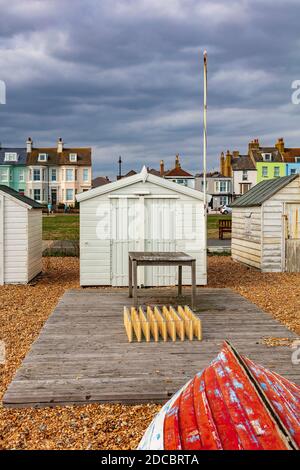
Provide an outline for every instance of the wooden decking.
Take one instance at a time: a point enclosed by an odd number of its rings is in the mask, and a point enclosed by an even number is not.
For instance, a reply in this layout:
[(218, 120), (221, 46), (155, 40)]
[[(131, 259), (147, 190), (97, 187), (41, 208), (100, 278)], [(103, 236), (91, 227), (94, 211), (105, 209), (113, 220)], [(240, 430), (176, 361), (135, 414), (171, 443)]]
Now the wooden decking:
[[(127, 290), (82, 289), (67, 291), (48, 320), (9, 387), (4, 397), (4, 405), (13, 407), (36, 406), (52, 406), (56, 404), (85, 404), (95, 402), (119, 402), (123, 403), (164, 402), (181, 386), (197, 372), (206, 367), (220, 349), (221, 342), (225, 339), (231, 340), (240, 353), (246, 354), (253, 360), (283, 375), (294, 382), (300, 383), (299, 366), (293, 366), (291, 360), (291, 349), (287, 347), (267, 348), (261, 341), (263, 337), (294, 337), (290, 332), (268, 315), (242, 297), (228, 289), (197, 289), (197, 311), (202, 320), (204, 341), (155, 343), (128, 343), (123, 324), (123, 305), (131, 306)], [(150, 305), (171, 303), (175, 306), (174, 289), (145, 289), (140, 294), (142, 302)], [(188, 296), (179, 303), (185, 303), (190, 297)]]

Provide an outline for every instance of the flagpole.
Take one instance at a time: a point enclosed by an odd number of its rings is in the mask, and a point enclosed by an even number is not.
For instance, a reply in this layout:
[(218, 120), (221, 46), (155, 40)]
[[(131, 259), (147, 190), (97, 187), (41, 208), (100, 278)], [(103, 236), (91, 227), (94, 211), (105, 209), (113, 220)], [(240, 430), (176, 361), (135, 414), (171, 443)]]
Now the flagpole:
[[(206, 180), (207, 168), (206, 162), (207, 156), (207, 51), (205, 50), (203, 55), (204, 63), (204, 73), (203, 108), (203, 185), (204, 207), (204, 244), (205, 254), (206, 256), (207, 251), (207, 191), (206, 184), (207, 178)], [(205, 262), (207, 265), (206, 257), (205, 257)]]

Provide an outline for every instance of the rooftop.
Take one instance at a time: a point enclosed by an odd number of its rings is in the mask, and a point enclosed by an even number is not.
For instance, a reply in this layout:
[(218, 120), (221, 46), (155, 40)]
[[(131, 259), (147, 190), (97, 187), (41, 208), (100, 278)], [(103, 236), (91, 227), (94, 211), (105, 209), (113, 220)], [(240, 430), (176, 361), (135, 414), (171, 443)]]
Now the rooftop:
[(1, 191), (11, 196), (28, 205), (32, 208), (35, 209), (41, 209), (44, 207), (43, 206), (34, 200), (23, 195), (13, 189), (9, 187), (4, 185), (0, 185), (0, 191)]
[(295, 179), (299, 177), (299, 174), (294, 175), (272, 179), (263, 181), (259, 183), (252, 188), (242, 196), (235, 201), (230, 205), (233, 207), (247, 207), (260, 206), (267, 200)]

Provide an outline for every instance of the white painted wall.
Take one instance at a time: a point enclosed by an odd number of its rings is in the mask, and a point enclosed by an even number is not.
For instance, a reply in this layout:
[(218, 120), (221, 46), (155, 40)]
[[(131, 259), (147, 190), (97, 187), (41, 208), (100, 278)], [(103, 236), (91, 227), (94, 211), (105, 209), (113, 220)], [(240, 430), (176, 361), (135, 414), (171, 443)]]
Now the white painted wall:
[(32, 279), (42, 271), (42, 211), (40, 210), (33, 209), (28, 211), (28, 282)]
[(243, 171), (235, 170), (233, 172), (233, 191), (235, 195), (240, 195), (240, 183), (251, 183), (251, 188), (257, 184), (257, 171), (255, 170), (247, 170), (247, 180), (243, 181)]
[(238, 261), (253, 267), (260, 268), (261, 266), (262, 246), (261, 241), (261, 206), (257, 207), (246, 208), (242, 207), (233, 208), (232, 217), (232, 258), (236, 261)]
[[(115, 189), (114, 182), (111, 187), (113, 191), (80, 201), (80, 285), (128, 285), (128, 250), (150, 251), (150, 249), (169, 251), (175, 247), (177, 251), (183, 251), (197, 258), (197, 284), (202, 285), (207, 283), (206, 266), (206, 255), (203, 222), (204, 208), (201, 200), (182, 193), (176, 190), (177, 184), (172, 184), (172, 189), (148, 181), (144, 182), (139, 181), (128, 186)], [(177, 276), (171, 268), (155, 268), (150, 272), (151, 268), (139, 268), (139, 282), (146, 285), (173, 285), (177, 280)], [(183, 268), (183, 283), (191, 284), (190, 268)], [(115, 252), (116, 240), (119, 245)], [(115, 237), (116, 226), (118, 236)]]
[(29, 209), (20, 204), (18, 200), (12, 197), (7, 197), (3, 191), (0, 195), (0, 250), (1, 254), (0, 263), (0, 284), (10, 284), (27, 283), (42, 270), (41, 264), (42, 260), (42, 233), (41, 229), (42, 219), (42, 211), (38, 209)]
[(242, 208), (242, 207), (233, 208), (232, 221), (232, 259), (260, 269), (264, 272), (280, 272), (285, 271), (285, 257), (286, 223), (285, 218), (288, 208), (291, 203), (300, 203), (300, 178), (297, 178), (286, 186), (265, 202), (259, 207)]

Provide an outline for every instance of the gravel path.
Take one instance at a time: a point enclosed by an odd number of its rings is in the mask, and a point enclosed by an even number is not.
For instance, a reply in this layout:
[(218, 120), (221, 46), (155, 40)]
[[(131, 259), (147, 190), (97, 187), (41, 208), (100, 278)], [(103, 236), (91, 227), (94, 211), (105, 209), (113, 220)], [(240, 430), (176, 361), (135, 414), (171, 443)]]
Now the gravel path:
[[(0, 408), (0, 449), (128, 449), (135, 448), (148, 424), (160, 407), (156, 405), (126, 406), (115, 405), (91, 405), (80, 407), (57, 407), (53, 409), (23, 409), (15, 410)], [(0, 286), (0, 325), (1, 339), (5, 341), (7, 350), (6, 366), (0, 366), (0, 390), (1, 398), (11, 379), (57, 302), (66, 289), (79, 287), (78, 276), (79, 261), (75, 258), (44, 258), (44, 273), (34, 284), (25, 286)], [(230, 287), (272, 315), (292, 330), (300, 335), (300, 274), (264, 274), (232, 262), (229, 257), (209, 257), (209, 287)], [(281, 344), (282, 339), (274, 339), (270, 339), (270, 344)]]

